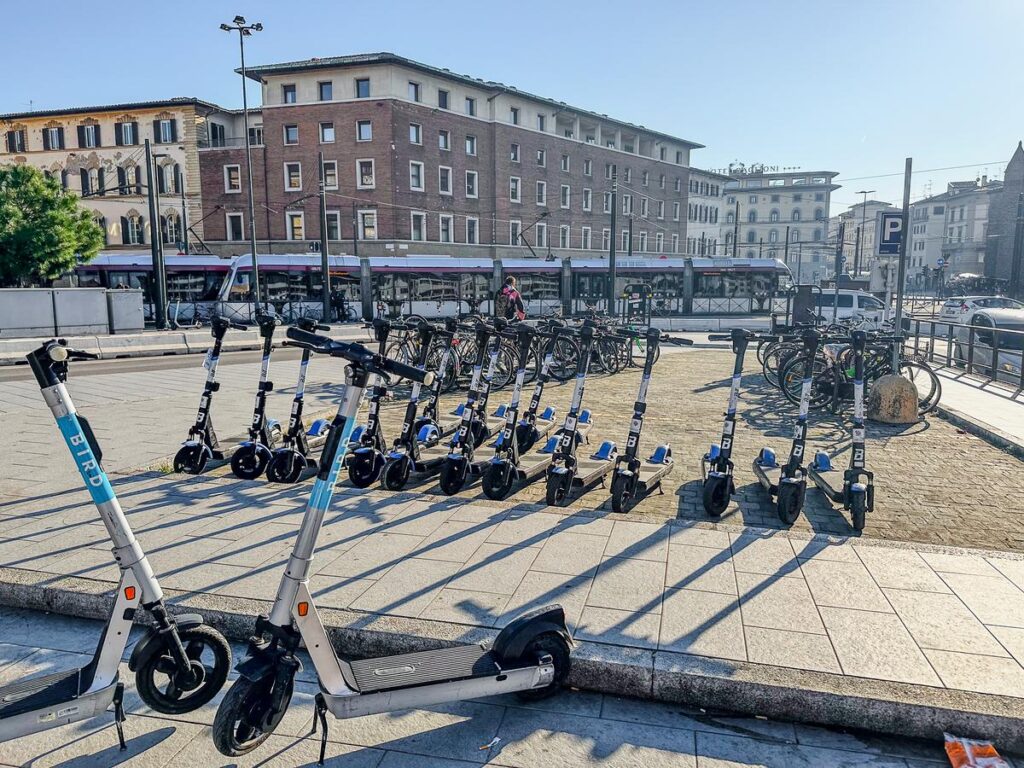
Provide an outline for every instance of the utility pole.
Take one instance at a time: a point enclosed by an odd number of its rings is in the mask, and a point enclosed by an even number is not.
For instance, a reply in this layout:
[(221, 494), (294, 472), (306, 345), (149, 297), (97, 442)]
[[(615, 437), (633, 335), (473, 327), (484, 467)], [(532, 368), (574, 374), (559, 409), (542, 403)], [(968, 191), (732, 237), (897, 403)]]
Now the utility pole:
[(329, 259), (329, 243), (328, 239), (325, 178), (324, 157), (323, 152), (318, 152), (319, 182), (320, 246), (323, 283), (322, 288), (322, 315), (324, 324), (330, 322), (330, 282)]
[(1009, 288), (1010, 297), (1019, 298), (1024, 293), (1022, 283), (1022, 272), (1024, 272), (1024, 194), (1019, 194), (1018, 201), (1016, 223), (1012, 254)]
[(733, 243), (733, 248), (732, 257), (737, 258), (739, 226), (739, 201), (737, 197), (735, 205), (734, 220)]
[(762, 258), (763, 254), (763, 238), (762, 236), (759, 240), (758, 259)]
[(612, 176), (611, 209), (611, 231), (609, 255), (609, 284), (607, 289), (608, 311), (609, 316), (614, 315), (615, 297), (615, 290), (616, 268), (615, 264), (616, 252), (616, 221), (617, 199), (617, 168), (613, 165)]
[(628, 224), (627, 259), (631, 258), (633, 254), (633, 217), (631, 213), (628, 218)]
[[(855, 230), (855, 253), (860, 255), (861, 249), (861, 237), (862, 227), (858, 226)], [(855, 258), (854, 272), (853, 276), (856, 280), (859, 276), (857, 265), (859, 258)]]
[(154, 173), (154, 163), (150, 140), (146, 139), (144, 144), (146, 165), (148, 208), (151, 227), (151, 254), (154, 278), (153, 292), (155, 326), (159, 330), (166, 329), (166, 310), (163, 293), (164, 283), (164, 273), (162, 263), (161, 232), (158, 209), (158, 202), (155, 196), (156, 188)]
[[(905, 285), (906, 265), (909, 235), (910, 203), (912, 168), (912, 158), (908, 157), (905, 161), (903, 204), (901, 223), (901, 236), (899, 248), (895, 323), (895, 332), (898, 334), (902, 333), (903, 300)], [(901, 344), (893, 344), (893, 354), (892, 365), (894, 373), (899, 374), (899, 358), (901, 350)]]
[[(246, 81), (247, 76), (244, 55), (244, 38), (264, 29), (261, 23), (247, 25), (244, 16), (236, 15), (231, 24), (221, 24), (220, 29), (227, 32), (238, 32), (240, 45), (240, 71), (242, 83), (243, 110), (248, 186), (248, 199), (250, 244), (252, 264), (252, 289), (257, 315), (261, 312), (262, 299), (258, 263), (256, 235), (253, 174)], [(270, 234), (268, 229), (267, 236), (269, 242)]]
[(799, 286), (802, 272), (802, 242), (798, 242), (797, 245), (798, 252), (797, 259), (798, 260), (797, 267), (797, 283)]
[[(184, 255), (189, 255), (188, 228), (187, 210), (185, 196), (184, 185), (182, 182), (180, 192), (181, 200), (181, 233), (183, 244), (183, 249)], [(182, 181), (184, 178), (182, 174)]]
[[(875, 192), (875, 190), (861, 190), (856, 193), (863, 195), (862, 212), (862, 222), (861, 229), (866, 231), (866, 209), (867, 195)], [(861, 247), (858, 241), (857, 249), (855, 253), (854, 268), (854, 277), (859, 276), (862, 265)]]
[(355, 200), (352, 204), (353, 243), (353, 256), (358, 259), (358, 238), (359, 232), (358, 219)]
[(784, 258), (784, 262), (788, 268), (789, 262), (789, 252), (790, 232), (790, 228), (787, 224), (785, 231)]
[(845, 243), (845, 223), (840, 223), (839, 230), (837, 236), (835, 263), (834, 292), (833, 323), (837, 323), (839, 292), (839, 277), (842, 267), (844, 255), (843, 251)]

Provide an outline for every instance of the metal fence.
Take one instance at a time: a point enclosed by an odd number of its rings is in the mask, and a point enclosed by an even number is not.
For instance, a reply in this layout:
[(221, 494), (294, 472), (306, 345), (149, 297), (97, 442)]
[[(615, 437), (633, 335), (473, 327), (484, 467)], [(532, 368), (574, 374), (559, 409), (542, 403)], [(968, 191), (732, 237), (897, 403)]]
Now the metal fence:
[(939, 322), (928, 316), (915, 315), (904, 319), (904, 326), (908, 332), (905, 344), (907, 351), (920, 356), (934, 365), (963, 369), (967, 374), (1015, 386), (1019, 390), (1024, 390), (1024, 330), (1019, 330), (959, 323)]

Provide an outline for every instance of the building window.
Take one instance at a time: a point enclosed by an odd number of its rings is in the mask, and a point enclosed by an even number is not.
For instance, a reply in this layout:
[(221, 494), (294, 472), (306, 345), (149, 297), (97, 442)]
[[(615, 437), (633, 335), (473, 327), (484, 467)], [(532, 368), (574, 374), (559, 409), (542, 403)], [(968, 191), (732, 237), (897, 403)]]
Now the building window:
[(570, 227), (566, 225), (562, 225), (559, 229), (559, 247), (562, 249), (570, 249)]
[(583, 174), (586, 176), (592, 176), (592, 159), (585, 159), (583, 162)]
[(535, 225), (535, 246), (542, 248), (546, 248), (548, 245), (547, 224), (542, 222)]
[(581, 248), (585, 250), (591, 250), (591, 227), (583, 226), (581, 232)]
[(510, 147), (510, 158), (511, 162), (520, 163), (520, 145), (517, 143), (512, 143)]
[(614, 178), (615, 170), (615, 166), (610, 163), (606, 163), (605, 168), (605, 179), (610, 180)]
[(519, 177), (510, 177), (509, 182), (509, 201), (518, 203), (521, 202), (521, 182)]
[(261, 146), (264, 144), (263, 131), (263, 125), (250, 126), (248, 137), (250, 146)]
[(324, 160), (323, 165), (324, 188), (328, 190), (338, 190), (338, 182), (337, 161), (328, 161)]
[(820, 228), (814, 230), (813, 235), (813, 240), (817, 242), (822, 239), (822, 232)]
[(624, 170), (624, 181), (626, 184), (630, 184), (632, 179), (630, 178), (632, 177), (631, 168), (627, 167)]
[(301, 163), (284, 163), (285, 191), (302, 191), (301, 170)]
[(640, 214), (642, 218), (647, 218), (649, 213), (649, 199), (646, 197), (640, 197)]
[(477, 142), (476, 137), (471, 135), (467, 135), (465, 144), (466, 150), (466, 154), (470, 156), (475, 156), (477, 153)]
[(561, 185), (560, 192), (560, 206), (562, 209), (566, 209), (570, 208), (570, 197), (571, 191), (569, 185)]
[(562, 171), (567, 172), (570, 170), (570, 156), (566, 154), (561, 155), (561, 160), (560, 167)]
[(372, 122), (368, 120), (357, 121), (357, 141), (362, 142), (367, 142), (372, 141)]
[(791, 242), (800, 242), (800, 234), (799, 230), (793, 229), (790, 235)]
[[(726, 219), (726, 223), (729, 224), (733, 224), (735, 219), (734, 218), (734, 213), (730, 211), (727, 215)], [(678, 206), (678, 202), (674, 205)]]
[(439, 217), (439, 241), (445, 243), (451, 243), (453, 240), (453, 234), (454, 220), (452, 215), (442, 214)]
[(546, 206), (546, 182), (542, 181), (536, 181), (536, 194), (535, 201), (537, 205)]
[(305, 239), (304, 232), (304, 212), (286, 212), (286, 221), (287, 239), (292, 240), (301, 240)]
[(282, 85), (282, 103), (287, 104), (292, 104), (297, 102), (297, 95), (296, 86), (293, 84)]
[(622, 197), (622, 213), (625, 215), (631, 214), (633, 211), (633, 205), (632, 196), (628, 194), (624, 194)]
[(142, 217), (137, 215), (131, 215), (121, 218), (122, 232), (122, 243), (132, 245), (144, 243), (144, 222)]
[(375, 161), (372, 159), (360, 159), (356, 161), (357, 175), (357, 189), (371, 189), (375, 187)]
[(603, 192), (603, 213), (610, 214), (612, 209), (612, 194), (609, 192)]
[(780, 215), (778, 210), (773, 209), (769, 215), (769, 221), (773, 223), (780, 221)]
[(666, 178), (664, 174), (659, 175), (659, 186), (661, 189), (665, 189), (666, 183)]
[(440, 109), (449, 110), (449, 91), (441, 89), (438, 89), (438, 95), (437, 102)]
[(681, 192), (681, 179), (677, 177), (676, 177), (674, 181), (674, 191), (678, 193), (679, 192)]
[(795, 193), (797, 194), (793, 194), (792, 198), (794, 203), (797, 203), (802, 202), (802, 193)]
[(752, 224), (756, 224), (758, 219), (756, 210), (751, 210), (748, 214), (748, 222)]
[(228, 241), (240, 241), (244, 239), (244, 222), (243, 213), (226, 213), (226, 236)]
[(377, 226), (377, 219), (376, 212), (371, 210), (361, 210), (357, 213), (359, 224), (359, 239), (366, 240), (375, 240), (377, 233), (376, 224)]
[(663, 147), (659, 147), (659, 159), (664, 162), (667, 158), (667, 148)]
[(318, 101), (329, 101), (333, 100), (333, 83), (330, 81), (318, 82)]
[(676, 157), (675, 161), (677, 165), (682, 165), (683, 163), (683, 155), (682, 151), (677, 150), (676, 153), (675, 157)]
[(663, 252), (664, 248), (664, 233), (659, 231), (656, 235), (656, 241), (655, 250), (659, 253)]
[(438, 136), (439, 149), (445, 151), (450, 151), (451, 147), (450, 140), (450, 131), (446, 130), (440, 130)]
[(657, 217), (660, 221), (664, 219), (664, 213), (665, 207), (664, 201), (659, 200), (657, 203)]
[(240, 165), (236, 164), (232, 165), (226, 165), (223, 167), (224, 181), (224, 192), (231, 194), (241, 193)]
[(298, 125), (285, 125), (283, 128), (284, 140), (284, 144), (289, 145), (294, 145), (298, 144)]
[(408, 97), (410, 101), (416, 102), (420, 102), (421, 98), (421, 87), (419, 83), (410, 81), (408, 83)]
[(335, 139), (335, 130), (333, 122), (323, 122), (319, 124), (320, 138), (320, 143), (334, 143)]
[(452, 195), (452, 168), (444, 166), (439, 166), (438, 173), (439, 193), (443, 195)]
[(355, 98), (369, 98), (371, 94), (370, 83), (370, 78), (361, 78), (355, 80)]
[(514, 125), (519, 125), (520, 121), (520, 108), (516, 107), (510, 107), (510, 122)]
[(649, 173), (645, 169), (642, 173), (642, 178), (641, 182), (644, 187), (649, 186)]
[[(115, 142), (120, 145), (125, 146), (131, 146), (138, 144), (138, 136), (137, 123), (133, 122), (124, 122), (115, 125)], [(223, 143), (211, 145), (215, 146), (224, 146), (224, 127), (220, 125), (221, 131), (220, 137)]]
[(479, 244), (479, 223), (477, 218), (467, 217), (466, 220), (466, 244)]
[(519, 245), (521, 238), (521, 222), (518, 220), (510, 220), (509, 225), (509, 245)]
[(95, 148), (100, 146), (99, 137), (99, 126), (95, 125), (84, 125), (78, 127), (79, 141), (79, 148)]
[(413, 123), (409, 123), (409, 139), (410, 143), (418, 145), (422, 144), (422, 130), (421, 125)]
[(584, 188), (582, 191), (582, 205), (583, 211), (588, 212), (592, 211), (592, 190), (588, 188)]
[(542, 132), (546, 131), (546, 116), (543, 114), (537, 114), (537, 130), (542, 131)]
[(341, 239), (341, 221), (340, 212), (336, 211), (326, 211), (326, 239), (336, 241)]
[(628, 230), (621, 230), (621, 250), (625, 252), (629, 251), (631, 246), (629, 236)]
[(409, 169), (409, 178), (410, 190), (415, 191), (424, 191), (424, 163), (410, 160)]
[(638, 248), (640, 252), (645, 252), (649, 249), (647, 248), (648, 242), (648, 234), (645, 230), (639, 233), (639, 239)]
[(410, 216), (411, 227), (410, 232), (410, 239), (414, 241), (422, 241), (426, 240), (426, 214), (421, 212), (412, 212)]
[(172, 119), (161, 119), (154, 122), (154, 138), (156, 143), (165, 144), (176, 142), (176, 121)]
[(537, 166), (542, 167), (546, 167), (546, 150), (542, 149), (538, 149), (536, 152), (536, 160)]
[(478, 175), (476, 171), (466, 171), (466, 198), (478, 198)]
[(769, 233), (769, 242), (774, 243), (778, 242), (778, 230), (772, 229)]
[(671, 249), (672, 253), (679, 253), (679, 234), (671, 234)]
[(64, 133), (63, 128), (58, 127), (45, 128), (43, 132), (44, 142), (44, 150), (61, 150), (65, 149), (64, 140)]
[(801, 220), (801, 213), (799, 209), (794, 209), (791, 215), (792, 221), (797, 222)]
[(465, 97), (465, 114), (472, 116), (476, 116), (476, 99), (471, 97)]
[[(224, 125), (211, 122), (209, 126), (210, 147), (224, 147), (226, 144), (226, 130)], [(122, 124), (115, 125), (115, 137), (117, 145), (123, 145), (123, 137), (121, 128)]]
[(814, 220), (818, 221), (822, 221), (824, 218), (823, 208), (815, 208), (814, 213)]
[(757, 239), (756, 234), (754, 230), (748, 230), (746, 235), (746, 239), (748, 243), (755, 243)]

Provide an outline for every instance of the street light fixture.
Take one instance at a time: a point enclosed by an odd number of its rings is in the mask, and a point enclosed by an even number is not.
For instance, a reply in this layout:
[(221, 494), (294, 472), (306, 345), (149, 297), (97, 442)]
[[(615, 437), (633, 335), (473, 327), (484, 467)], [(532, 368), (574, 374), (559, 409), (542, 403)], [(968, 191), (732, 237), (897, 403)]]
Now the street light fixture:
[(862, 206), (862, 223), (860, 233), (860, 238), (857, 244), (857, 251), (855, 256), (854, 273), (854, 280), (859, 278), (861, 263), (861, 256), (864, 240), (866, 236), (866, 209), (867, 195), (875, 192), (877, 190), (861, 190), (856, 193), (864, 195)]
[(247, 24), (244, 16), (236, 15), (231, 24), (221, 23), (220, 30), (228, 32), (238, 32), (239, 35), (243, 106), (244, 133), (248, 182), (248, 200), (250, 243), (252, 263), (252, 289), (256, 310), (260, 311), (262, 300), (258, 264), (255, 222), (253, 174), (246, 81), (246, 70), (244, 54), (244, 39), (253, 33), (263, 31), (262, 23)]

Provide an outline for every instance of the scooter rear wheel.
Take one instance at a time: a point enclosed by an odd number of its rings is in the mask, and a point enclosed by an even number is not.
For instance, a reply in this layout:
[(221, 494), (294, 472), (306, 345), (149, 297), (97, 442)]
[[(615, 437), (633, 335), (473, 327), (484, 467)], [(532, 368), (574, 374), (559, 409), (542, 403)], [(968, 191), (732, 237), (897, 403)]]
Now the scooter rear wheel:
[(552, 657), (554, 668), (554, 675), (552, 680), (547, 686), (520, 691), (515, 695), (523, 701), (534, 701), (545, 698), (557, 692), (563, 685), (569, 674), (571, 666), (570, 648), (564, 637), (556, 632), (545, 632), (533, 638), (524, 648), (523, 660), (534, 660), (541, 655), (548, 654)]
[(227, 678), (231, 663), (230, 646), (219, 632), (205, 625), (196, 625), (176, 630), (190, 662), (190, 671), (179, 670), (169, 648), (170, 635), (164, 635), (164, 645), (146, 659), (136, 671), (136, 684), (140, 696), (150, 708), (164, 714), (181, 714), (191, 712), (206, 704), (219, 692)]
[(383, 456), (375, 451), (370, 454), (352, 454), (348, 464), (348, 471), (349, 479), (356, 488), (366, 488), (373, 484), (379, 477), (384, 464)]
[(776, 511), (781, 522), (788, 526), (793, 525), (799, 516), (803, 505), (803, 496), (800, 485), (793, 483), (782, 483), (779, 487), (776, 503)]
[(306, 466), (306, 459), (300, 452), (291, 450), (276, 451), (267, 468), (267, 477), (270, 482), (292, 484), (297, 482)]
[(254, 445), (245, 445), (236, 450), (231, 459), (231, 468), (234, 475), (240, 479), (249, 480), (255, 479), (265, 472), (268, 462), (268, 451), (259, 449)]
[(388, 490), (397, 491), (402, 490), (408, 481), (411, 470), (411, 460), (408, 456), (404, 455), (400, 457), (388, 460), (383, 471), (383, 484)]
[(858, 532), (863, 531), (866, 523), (866, 494), (861, 490), (856, 492), (851, 492), (850, 502), (851, 520), (853, 528)]
[(514, 485), (516, 478), (515, 469), (507, 460), (495, 463), (491, 463), (487, 468), (482, 478), (482, 488), (486, 496), (493, 500), (503, 500), (508, 496)]
[(715, 518), (720, 517), (727, 507), (730, 499), (730, 478), (726, 475), (711, 475), (704, 482), (702, 498), (703, 505), (708, 515)]
[[(280, 719), (268, 725), (267, 718), (267, 707), (271, 699), (274, 676), (272, 674), (255, 682), (242, 676), (230, 687), (217, 710), (212, 729), (213, 741), (219, 752), (228, 757), (236, 757), (251, 752), (262, 744), (273, 732)], [(292, 696), (294, 683), (290, 683), (283, 701), (283, 710), (286, 710)]]
[(175, 472), (197, 475), (203, 473), (208, 461), (208, 454), (204, 445), (186, 445), (179, 449), (174, 458), (173, 464)]
[(442, 465), (440, 473), (439, 482), (440, 487), (443, 493), (450, 496), (456, 494), (464, 487), (468, 469), (468, 464), (467, 460), (453, 461), (447, 458)]

